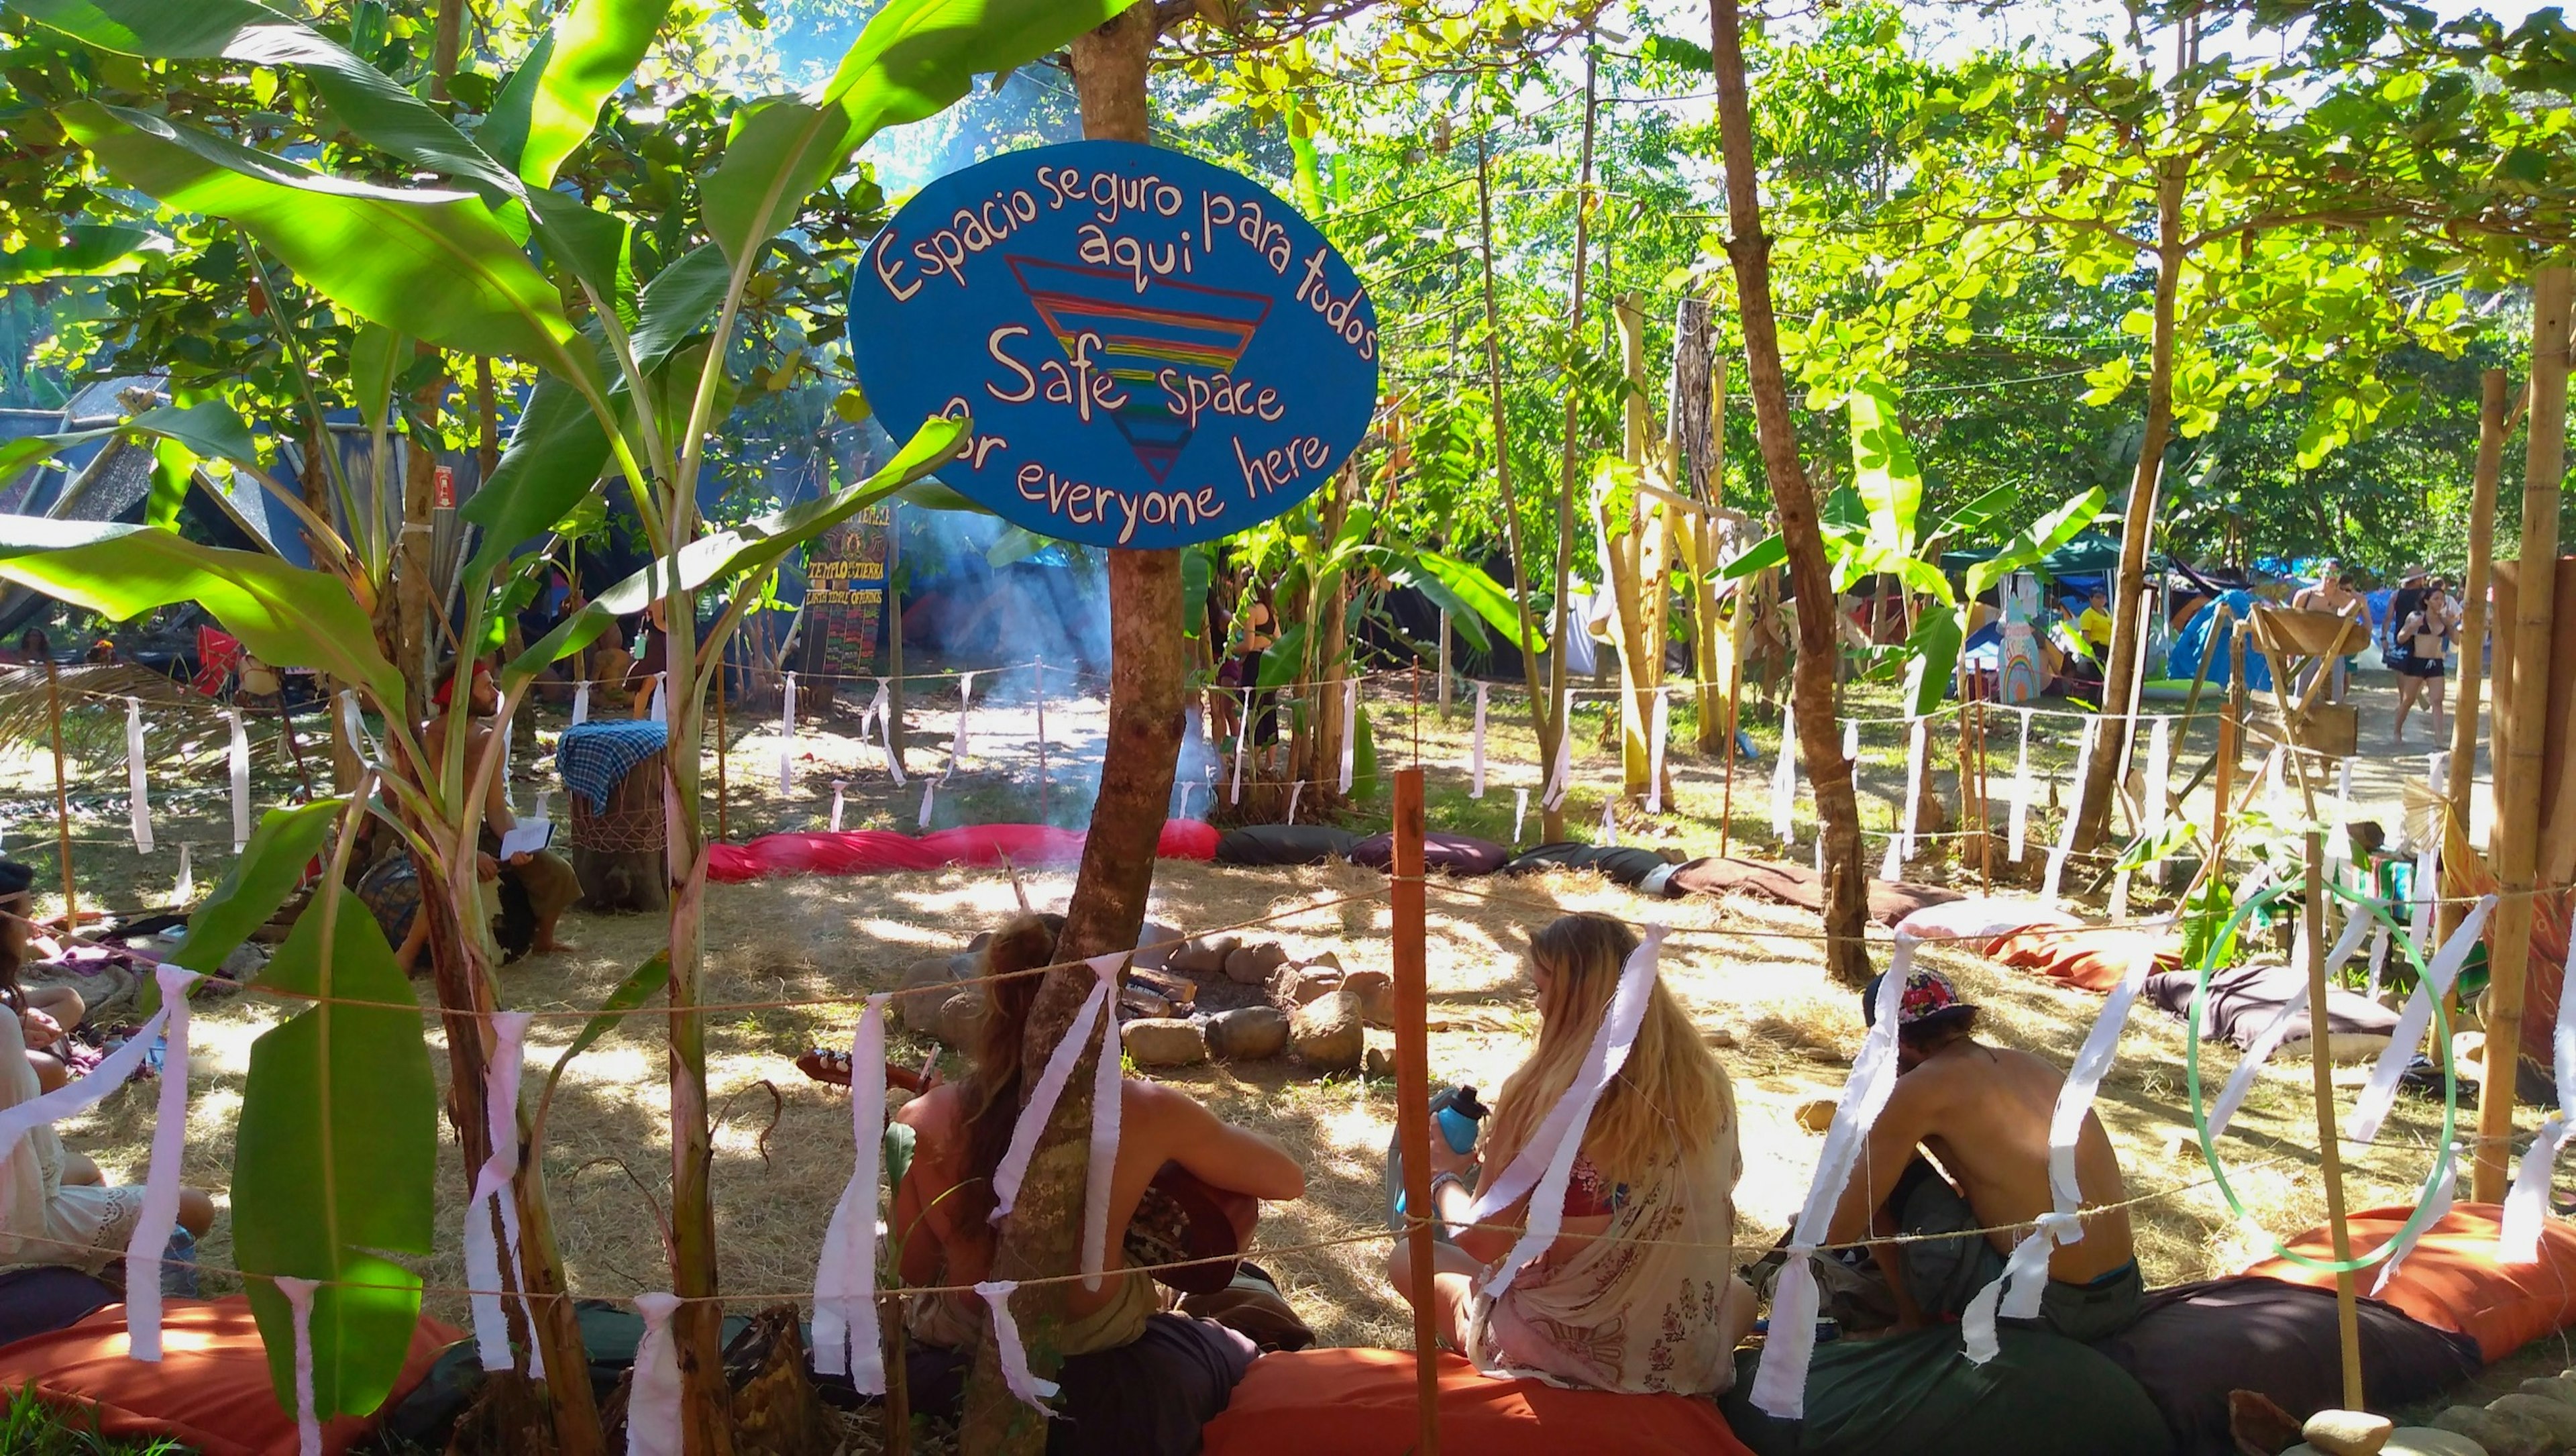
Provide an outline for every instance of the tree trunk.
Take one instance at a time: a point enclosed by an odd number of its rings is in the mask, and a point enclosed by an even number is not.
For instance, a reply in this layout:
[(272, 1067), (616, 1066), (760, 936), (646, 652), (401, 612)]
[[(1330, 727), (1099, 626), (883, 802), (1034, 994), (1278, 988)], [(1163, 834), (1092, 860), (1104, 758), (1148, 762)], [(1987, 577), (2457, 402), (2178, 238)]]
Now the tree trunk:
[[(1572, 732), (1571, 707), (1567, 698), (1572, 539), (1575, 517), (1573, 503), (1579, 464), (1579, 402), (1575, 390), (1567, 389), (1557, 515), (1557, 550), (1554, 576), (1553, 653), (1547, 689), (1555, 733), (1541, 736), (1541, 837), (1549, 842), (1563, 840), (1565, 820), (1561, 800), (1547, 797), (1567, 735)], [(1597, 124), (1597, 57), (1588, 57), (1578, 188), (1573, 267), (1568, 322), (1568, 348), (1579, 347), (1586, 300), (1590, 207)]]
[[(1685, 296), (1676, 306), (1675, 355), (1667, 422), (1678, 491), (1719, 511), (1723, 505), (1722, 463), (1724, 371), (1716, 351), (1717, 338), (1713, 309), (1706, 299)], [(1727, 730), (1720, 707), (1729, 697), (1737, 660), (1720, 652), (1728, 640), (1711, 575), (1719, 568), (1716, 515), (1675, 522), (1677, 549), (1690, 582), (1692, 660), (1697, 706), (1697, 748), (1704, 754), (1722, 753)]]
[(1873, 970), (1864, 943), (1867, 889), (1851, 763), (1842, 757), (1835, 711), (1838, 648), (1834, 594), (1822, 542), (1815, 497), (1800, 468), (1768, 279), (1770, 241), (1762, 228), (1738, 0), (1712, 0), (1712, 46), (1728, 204), (1728, 253), (1737, 281), (1760, 449), (1800, 607), (1792, 697), (1799, 733), (1798, 748), (1814, 792), (1825, 859), (1823, 920), (1829, 971), (1849, 984), (1865, 983)]
[[(1179, 551), (1112, 550), (1108, 555), (1113, 651), (1109, 719), (1100, 787), (1057, 958), (1064, 961), (1133, 948), (1143, 921), (1184, 725), (1183, 598)], [(1013, 1281), (1066, 1274), (1077, 1269), (1096, 1045), (1076, 1066), (1037, 1149), (1011, 1215), (998, 1231), (992, 1278)], [(1155, 6), (1142, 4), (1072, 43), (1073, 68), (1086, 137), (1149, 142), (1146, 80), (1156, 33)], [(970, 1455), (1040, 1452), (1045, 1444), (1044, 1420), (1007, 1394), (988, 1329), (975, 1354), (960, 1445)], [(1094, 979), (1087, 967), (1050, 971), (1031, 1013), (1021, 1056), (1031, 1085), (1064, 1035), (1095, 1033), (1072, 1022)], [(1058, 1368), (1065, 1285), (1026, 1289), (1013, 1305), (1033, 1366), (1043, 1378)]]
[(1499, 357), (1499, 330), (1494, 287), (1490, 161), (1487, 137), (1479, 131), (1478, 174), (1483, 304), (1486, 327), (1484, 349), (1488, 375), (1497, 495), (1503, 512), (1513, 575), (1512, 592), (1526, 695), (1542, 766), (1554, 763), (1556, 733), (1562, 730), (1553, 713), (1554, 698), (1543, 695), (1535, 623), (1529, 606), (1529, 575), (1520, 516), (1510, 476), (1504, 383)]
[(2116, 709), (2131, 698), (2142, 664), (2142, 612), (2146, 555), (2151, 536), (2164, 452), (2171, 430), (2178, 283), (2183, 257), (2181, 237), (2183, 193), (2188, 174), (2188, 160), (2179, 156), (2165, 159), (2158, 189), (2158, 272), (2153, 295), (2153, 323), (2147, 416), (2124, 520), (2120, 561), (2112, 611), (2113, 637), (2105, 669), (2098, 737), (2089, 761), (2073, 848), (2080, 853), (2097, 848), (2107, 833), (2116, 772), (2126, 755), (2128, 719)]

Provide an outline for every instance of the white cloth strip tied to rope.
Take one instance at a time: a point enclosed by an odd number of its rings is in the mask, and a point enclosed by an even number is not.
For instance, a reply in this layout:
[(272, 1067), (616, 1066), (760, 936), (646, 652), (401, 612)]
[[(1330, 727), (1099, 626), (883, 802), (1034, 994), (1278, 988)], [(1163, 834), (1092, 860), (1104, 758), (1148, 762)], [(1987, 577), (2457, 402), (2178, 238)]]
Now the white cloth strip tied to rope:
[(579, 726), (588, 722), (592, 684), (587, 679), (577, 682), (571, 710), (570, 722), (572, 726)]
[(1234, 755), (1229, 788), (1229, 805), (1240, 805), (1245, 762), (1250, 750), (1252, 735), (1252, 713), (1253, 691), (1248, 688), (1242, 691), (1241, 715), (1238, 722), (1236, 750)]
[(1559, 720), (1557, 751), (1549, 780), (1541, 798), (1542, 808), (1552, 811), (1562, 809), (1569, 791), (1572, 771), (1573, 729), (1569, 704)]
[(108, 1054), (84, 1076), (0, 1112), (0, 1163), (6, 1162), (28, 1130), (78, 1114), (96, 1104), (125, 1083), (144, 1062), (155, 1039), (163, 1035), (173, 1014), (173, 1004), (165, 998), (164, 1004), (116, 1050)]
[(2084, 810), (2090, 763), (2094, 750), (2094, 729), (2099, 719), (2087, 720), (2082, 733), (2073, 780), (2074, 794), (2066, 813), (2058, 841), (2048, 852), (2041, 902), (2054, 910), (2061, 904), (2063, 872), (2076, 838)]
[(1900, 860), (1909, 863), (1917, 858), (1920, 802), (1928, 754), (1928, 719), (1918, 715), (1910, 719), (1908, 739), (1908, 768), (1905, 804), (1902, 811), (1902, 822)]
[(1658, 687), (1655, 692), (1649, 727), (1649, 781), (1646, 799), (1646, 811), (1652, 814), (1663, 813), (1663, 790), (1670, 719), (1670, 690)]
[[(2309, 1010), (2309, 989), (2304, 979), (2292, 995), (2259, 1032), (2212, 1107), (2207, 1120), (2209, 1137), (2213, 1145), (2221, 1138), (2263, 1066), (2283, 1042), (2295, 1021)], [(2357, 952), (2361, 939), (2374, 922), (2371, 917), (2356, 914), (2347, 920), (2343, 933), (2328, 954), (2325, 964), (2330, 975)], [(2319, 1044), (2313, 1039), (2326, 1018), (2310, 1015), (2312, 1056)], [(2304, 943), (2293, 951), (2291, 966), (2305, 972)], [(2304, 942), (2304, 921), (2299, 932)]]
[(1600, 842), (1604, 845), (1614, 847), (1618, 844), (1617, 826), (1615, 813), (1616, 795), (1604, 798), (1599, 829)]
[(1802, 1420), (1805, 1388), (1813, 1354), (1819, 1297), (1812, 1261), (1830, 1231), (1832, 1218), (1867, 1142), (1869, 1132), (1891, 1095), (1896, 1080), (1896, 1039), (1904, 983), (1909, 976), (1918, 941), (1899, 932), (1888, 969), (1878, 985), (1875, 1012), (1827, 1130), (1817, 1170), (1791, 1232), (1787, 1255), (1775, 1286), (1770, 1333), (1750, 1398), (1757, 1408), (1779, 1419)]
[(1599, 1097), (1622, 1070), (1637, 1037), (1655, 982), (1659, 948), (1668, 932), (1665, 926), (1650, 923), (1623, 967), (1612, 1000), (1568, 1088), (1499, 1177), (1479, 1193), (1466, 1222), (1485, 1222), (1528, 1196), (1524, 1234), (1494, 1268), (1484, 1287), (1489, 1299), (1500, 1299), (1521, 1269), (1547, 1252), (1560, 1232), (1571, 1170)]
[(1044, 1412), (1047, 1403), (1061, 1392), (1059, 1384), (1036, 1377), (1029, 1364), (1025, 1346), (1008, 1303), (1018, 1286), (1015, 1281), (984, 1281), (974, 1286), (976, 1292), (984, 1301), (992, 1321), (998, 1360), (1007, 1387), (1015, 1398)]
[[(2427, 1214), (2422, 1224), (2412, 1234), (2401, 1234), (2380, 1266), (2369, 1293), (2372, 1298), (2379, 1298), (2393, 1281), (2398, 1271), (2425, 1231), (2445, 1218), (2453, 1210), (2457, 1196), (2456, 1178), (2459, 1147), (2457, 1143), (2445, 1143), (2440, 1151), (2432, 1179)], [(2535, 1255), (2538, 1225), (2534, 1223)]]
[(779, 794), (783, 797), (793, 793), (793, 763), (796, 728), (797, 674), (791, 671), (785, 674), (780, 730), (781, 738), (778, 761)]
[[(2372, 935), (2366, 995), (2375, 1001), (2381, 995), (2387, 957), (2391, 948), (2391, 935), (2389, 925), (2374, 920), (2374, 930)], [(2363, 918), (2357, 911), (2354, 918)]]
[(2018, 710), (2019, 724), (2015, 763), (2010, 790), (2010, 806), (2008, 832), (2008, 861), (2014, 863), (2021, 863), (2026, 851), (2029, 808), (2032, 792), (2030, 761), (2030, 739), (2034, 711), (2024, 706)]
[(179, 847), (179, 863), (174, 894), (176, 901), (183, 905), (194, 899), (194, 885), (191, 843), (182, 841)]
[(829, 826), (831, 832), (840, 833), (843, 826), (847, 780), (835, 779), (830, 782), (833, 792), (830, 811)]
[[(518, 1112), (526, 1033), (533, 1017), (526, 1011), (497, 1012), (491, 1019), (494, 1042), (486, 1072), (487, 1133), (490, 1152), (476, 1174), (464, 1221), (463, 1258), (469, 1286), (478, 1291), (469, 1297), (470, 1316), (482, 1369), (489, 1371), (509, 1370), (514, 1366), (501, 1290), (519, 1277), (520, 1224), (513, 1190), (520, 1163)], [(529, 1347), (530, 1379), (544, 1379), (541, 1351), (532, 1337)], [(497, 1214), (509, 1259), (506, 1277), (492, 1227)], [(533, 1336), (536, 1316), (523, 1291), (519, 1300)]]
[(361, 706), (354, 690), (343, 689), (337, 694), (342, 733), (351, 751), (359, 756), (363, 763), (371, 765), (381, 763), (380, 747), (366, 731)]
[(2432, 941), (2437, 929), (2435, 907), (2438, 895), (2439, 846), (2437, 837), (2422, 846), (2413, 868), (2410, 884), (2410, 922), (2411, 936), (2420, 959), (2429, 959), (2432, 953)]
[(241, 708), (228, 708), (230, 736), (228, 763), (235, 853), (239, 854), (248, 843), (252, 824), (249, 776), (249, 752), (245, 721)]
[(1350, 793), (1354, 782), (1356, 738), (1358, 727), (1358, 704), (1359, 682), (1355, 679), (1345, 679), (1342, 712), (1340, 755), (1338, 774), (1338, 792), (1346, 796)]
[(960, 703), (952, 740), (948, 774), (953, 775), (963, 763), (968, 751), (971, 704), (975, 672), (966, 670), (959, 677)]
[(876, 1293), (885, 1112), (885, 1017), (891, 996), (880, 993), (868, 996), (852, 1038), (849, 1063), (855, 1166), (828, 1223), (818, 1265), (813, 1312), (813, 1365), (818, 1374), (845, 1375), (862, 1394), (884, 1394), (886, 1385)]
[(925, 777), (923, 781), (923, 791), (917, 819), (917, 829), (926, 830), (930, 827), (933, 818), (935, 802), (935, 792), (938, 782), (935, 778)]
[[(989, 1220), (997, 1226), (1011, 1213), (1039, 1141), (1087, 1043), (1092, 1016), (1105, 1015), (1112, 1027), (1103, 1037), (1104, 1048), (1115, 1033), (1116, 1014), (1111, 992), (1128, 952), (1112, 952), (1086, 961), (1097, 978), (1029, 1093), (1003, 1157), (991, 1177), (995, 1204)], [(1095, 1105), (1090, 1149), (1095, 1169), (1114, 1165), (1119, 1103), (1113, 1098), (1106, 1112)], [(1095, 1255), (1087, 1245), (1084, 1256), (1087, 1262)], [(1114, 1069), (1118, 1059), (1114, 1053), (1109, 1058)]]
[(2500, 1224), (2498, 1260), (2510, 1264), (2537, 1263), (2545, 1205), (2556, 1157), (2576, 1132), (2576, 1006), (2576, 997), (2561, 994), (2553, 1027), (2553, 1059), (2558, 1101), (2521, 1160), (2507, 1196)]
[(902, 765), (892, 740), (891, 719), (891, 701), (889, 679), (876, 678), (876, 690), (870, 710), (876, 717), (881, 736), (885, 761), (892, 783), (897, 787), (903, 787), (906, 781)]
[(1515, 802), (1512, 835), (1512, 842), (1517, 845), (1521, 839), (1529, 798), (1529, 790), (1525, 787), (1514, 788)]
[(1783, 711), (1781, 737), (1770, 786), (1770, 810), (1774, 834), (1784, 847), (1794, 843), (1794, 826), (1796, 730), (1794, 705)]
[(1859, 721), (1850, 719), (1842, 724), (1841, 750), (1846, 763), (1856, 768), (1859, 760)]
[(1962, 1316), (1963, 1347), (1970, 1361), (1984, 1365), (2000, 1352), (1996, 1317), (2030, 1320), (2038, 1317), (2047, 1279), (2047, 1264), (2054, 1246), (2079, 1242), (2085, 1237), (2079, 1215), (2084, 1203), (2076, 1168), (2077, 1145), (2101, 1084), (2116, 1058), (2118, 1045), (2145, 979), (2155, 970), (2158, 954), (2152, 944), (2141, 944), (2081, 1045), (2054, 1105), (2049, 1133), (2049, 1168), (2052, 1209), (2010, 1254), (2004, 1273), (1973, 1297)]
[(683, 1387), (670, 1320), (683, 1301), (669, 1292), (649, 1292), (635, 1296), (633, 1302), (644, 1321), (645, 1330), (638, 1346), (631, 1377), (627, 1419), (627, 1456), (685, 1456), (681, 1426)]
[(512, 780), (514, 716), (505, 716), (502, 721), (501, 731), (498, 739), (500, 759), (496, 772), (501, 788), (505, 806), (515, 814), (517, 809), (514, 784)]
[(653, 680), (649, 712), (650, 721), (668, 724), (667, 683), (667, 673), (655, 673)]
[(150, 821), (143, 727), (139, 698), (127, 696), (126, 741), (130, 821), (133, 840), (138, 853), (148, 854), (154, 851), (154, 839)]
[(2390, 1039), (2347, 1121), (2344, 1134), (2353, 1141), (2372, 1143), (2393, 1102), (2400, 1079), (2422, 1042), (2432, 1020), (2433, 997), (2446, 996), (2468, 956), (2478, 943), (2487, 919), (2498, 901), (2493, 893), (2479, 898), (2450, 937), (2429, 959)]
[(1292, 783), (1286, 818), (1289, 824), (1295, 823), (1297, 810), (1305, 783), (1302, 779)]
[(1471, 798), (1481, 800), (1486, 794), (1486, 757), (1489, 684), (1479, 681), (1475, 686), (1475, 698), (1473, 732), (1471, 744)]
[(290, 1306), (293, 1333), (292, 1367), (299, 1456), (321, 1456), (322, 1439), (315, 1394), (315, 1358), (311, 1330), (314, 1300), (319, 1284), (315, 1280), (291, 1276), (276, 1276), (273, 1285)]
[(187, 1129), (189, 1050), (189, 993), (199, 976), (193, 972), (167, 964), (156, 967), (155, 978), (168, 1019), (163, 1034), (165, 1049), (143, 1202), (126, 1251), (127, 1269), (145, 1272), (127, 1282), (126, 1307), (130, 1357), (151, 1363), (162, 1359), (162, 1290), (158, 1272), (176, 1226)]

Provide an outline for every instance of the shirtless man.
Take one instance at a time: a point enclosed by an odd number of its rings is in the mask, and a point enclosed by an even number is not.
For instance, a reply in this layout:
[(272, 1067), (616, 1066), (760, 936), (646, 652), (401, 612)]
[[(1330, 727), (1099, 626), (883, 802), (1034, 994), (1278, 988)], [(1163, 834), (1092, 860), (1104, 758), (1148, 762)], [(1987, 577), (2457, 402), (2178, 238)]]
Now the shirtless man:
[[(1936, 972), (1917, 970), (1908, 976), (1900, 1004), (1897, 1083), (1833, 1219), (1829, 1241), (2005, 1228), (2007, 1232), (1872, 1247), (1897, 1301), (1901, 1329), (1959, 1315), (1975, 1295), (2000, 1275), (2019, 1229), (2052, 1210), (2048, 1131), (2065, 1074), (2049, 1062), (2019, 1050), (1985, 1046), (1972, 1037), (1977, 1008), (1959, 1002), (1950, 983)], [(2087, 1343), (2115, 1336), (2139, 1318), (2144, 1290), (2126, 1212), (2115, 1209), (2083, 1217), (2084, 1237), (2052, 1250), (2040, 1321), (2060, 1334)], [(2118, 1204), (2126, 1196), (2117, 1157), (2097, 1119), (2088, 1111), (2076, 1147), (2077, 1184), (2087, 1208)], [(1875, 1014), (1876, 982), (1864, 996), (1864, 1017)]]
[[(2335, 613), (2360, 622), (2363, 629), (2351, 638), (2352, 650), (2357, 651), (2368, 642), (2368, 609), (2365, 600), (2344, 583), (2341, 563), (2330, 559), (2320, 563), (2318, 584), (2294, 594), (2290, 604), (2293, 608)], [(2332, 659), (2333, 682), (2323, 701), (2341, 701), (2345, 694), (2348, 653)]]
[[(578, 948), (557, 939), (560, 916), (580, 897), (580, 887), (571, 865), (549, 849), (514, 854), (496, 866), (499, 873), (514, 878), (527, 893), (536, 924), (533, 951), (537, 954), (564, 953)], [(487, 665), (477, 661), (470, 669), (468, 719), (470, 728), (465, 765), (470, 777), (480, 756), (498, 735), (491, 721), (500, 708), (500, 697)], [(496, 858), (501, 837), (518, 825), (508, 805), (502, 778), (506, 765), (494, 773), (485, 796), (481, 849), (483, 858)], [(423, 727), (424, 747), (433, 764), (444, 763), (449, 713), (456, 675), (452, 669), (435, 694), (437, 711)]]

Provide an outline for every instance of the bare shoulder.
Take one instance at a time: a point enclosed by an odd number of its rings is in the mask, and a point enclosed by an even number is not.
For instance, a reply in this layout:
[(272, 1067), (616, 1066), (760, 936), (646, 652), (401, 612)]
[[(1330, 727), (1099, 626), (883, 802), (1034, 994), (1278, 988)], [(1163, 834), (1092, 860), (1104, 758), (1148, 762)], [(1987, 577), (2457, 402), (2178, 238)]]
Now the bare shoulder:
[(937, 1086), (922, 1094), (909, 1099), (893, 1113), (893, 1121), (911, 1128), (924, 1139), (943, 1139), (951, 1135), (962, 1120), (964, 1092), (960, 1084), (949, 1083)]

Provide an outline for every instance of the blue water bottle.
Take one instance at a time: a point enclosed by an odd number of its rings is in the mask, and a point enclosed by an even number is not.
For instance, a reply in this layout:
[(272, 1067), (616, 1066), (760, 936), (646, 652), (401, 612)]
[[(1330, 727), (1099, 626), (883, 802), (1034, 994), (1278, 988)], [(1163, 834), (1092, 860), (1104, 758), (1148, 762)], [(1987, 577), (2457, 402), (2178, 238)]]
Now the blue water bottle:
[(1434, 1121), (1452, 1150), (1461, 1155), (1473, 1152), (1476, 1146), (1481, 1122), (1490, 1111), (1480, 1102), (1474, 1086), (1462, 1086), (1442, 1093), (1433, 1102)]

